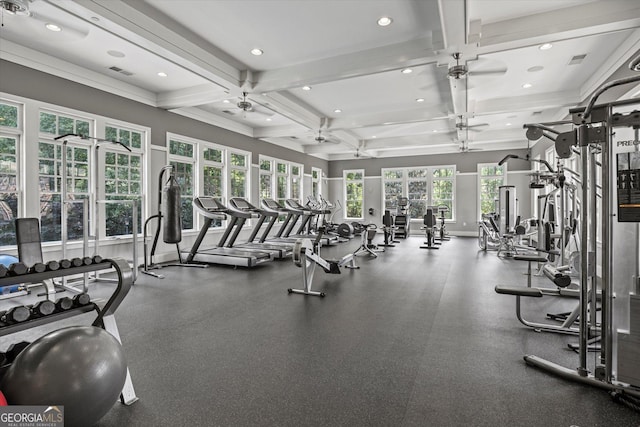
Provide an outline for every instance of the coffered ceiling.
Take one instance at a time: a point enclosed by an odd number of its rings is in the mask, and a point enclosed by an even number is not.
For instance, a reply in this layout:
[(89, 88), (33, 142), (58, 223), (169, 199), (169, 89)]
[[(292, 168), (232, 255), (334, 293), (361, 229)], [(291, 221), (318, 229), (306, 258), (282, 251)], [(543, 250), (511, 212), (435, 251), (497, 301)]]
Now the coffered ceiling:
[[(1, 29), (0, 58), (12, 61), (272, 143), (330, 160), (351, 158), (355, 155), (380, 157), (527, 147), (522, 124), (561, 120), (571, 106), (577, 106), (640, 51), (640, 1), (630, 0), (266, 0), (7, 0), (3, 2), (28, 8), (29, 13), (3, 14), (4, 25)], [(628, 88), (626, 97), (639, 96), (640, 86)], [(388, 26), (377, 25), (381, 16), (392, 19)], [(56, 24), (61, 31), (46, 30), (45, 24)]]

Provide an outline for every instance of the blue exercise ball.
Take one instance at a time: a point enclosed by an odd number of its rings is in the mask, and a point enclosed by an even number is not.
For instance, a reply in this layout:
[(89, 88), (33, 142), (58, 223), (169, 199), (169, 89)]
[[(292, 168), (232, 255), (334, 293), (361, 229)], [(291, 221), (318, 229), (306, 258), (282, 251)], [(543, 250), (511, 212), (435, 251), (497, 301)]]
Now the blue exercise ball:
[(5, 265), (3, 266), (9, 267), (11, 264), (19, 262), (18, 258), (14, 256), (5, 254), (0, 254), (0, 264)]
[(0, 388), (10, 405), (64, 405), (64, 422), (67, 427), (77, 426), (86, 427), (93, 425), (108, 412), (117, 400), (125, 383), (127, 367), (121, 345), (112, 335), (103, 329), (91, 326), (77, 326), (57, 330), (41, 337), (20, 352), (2, 379)]

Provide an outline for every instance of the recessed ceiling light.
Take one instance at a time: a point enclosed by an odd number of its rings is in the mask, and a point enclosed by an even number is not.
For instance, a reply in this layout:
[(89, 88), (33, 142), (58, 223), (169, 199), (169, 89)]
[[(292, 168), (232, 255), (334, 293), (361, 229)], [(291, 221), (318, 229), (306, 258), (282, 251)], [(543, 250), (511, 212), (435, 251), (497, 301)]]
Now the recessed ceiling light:
[(51, 23), (48, 23), (44, 26), (49, 30), (54, 32), (58, 32), (62, 31), (62, 28), (59, 26), (55, 24)]
[(260, 48), (255, 48), (251, 50), (251, 54), (257, 56), (259, 56), (263, 54), (264, 53), (263, 50), (259, 49)]
[(506, 126), (510, 126), (513, 124), (510, 123), (506, 123)]
[(437, 133), (439, 131), (435, 129), (434, 128), (433, 133)]
[(377, 138), (377, 136), (373, 135), (372, 138), (373, 139)]
[(311, 87), (309, 86), (304, 86), (303, 85), (302, 90), (306, 91), (310, 91), (311, 89)]
[(541, 71), (545, 68), (542, 66), (534, 66), (527, 69), (528, 72), (536, 72)]
[(120, 58), (126, 57), (125, 56), (125, 54), (123, 52), (115, 50), (110, 50), (106, 52), (108, 53), (107, 54), (113, 57)]
[(389, 17), (384, 16), (384, 17), (379, 18), (377, 22), (378, 25), (384, 27), (390, 25), (393, 21), (393, 19)]
[(425, 99), (423, 98), (418, 98), (417, 97), (416, 102), (420, 103), (425, 101)]
[(270, 118), (266, 118), (266, 122), (267, 121), (269, 122), (273, 120)]
[(167, 73), (163, 72), (158, 72), (157, 75), (161, 77), (166, 77), (168, 76)]
[(94, 16), (90, 18), (91, 20), (95, 22), (99, 22), (101, 20), (98, 17)]
[(401, 70), (401, 73), (405, 74), (409, 74), (413, 72), (414, 71), (410, 68), (406, 68)]
[(526, 83), (522, 85), (522, 89), (523, 88), (527, 89), (532, 87), (532, 84), (528, 83)]
[(231, 102), (227, 99), (224, 99), (222, 102), (226, 104), (230, 103)]
[(340, 109), (336, 109), (335, 108), (334, 113), (340, 113), (343, 111)]
[(540, 51), (541, 50), (548, 50), (552, 48), (554, 46), (550, 43), (546, 43), (539, 46)]

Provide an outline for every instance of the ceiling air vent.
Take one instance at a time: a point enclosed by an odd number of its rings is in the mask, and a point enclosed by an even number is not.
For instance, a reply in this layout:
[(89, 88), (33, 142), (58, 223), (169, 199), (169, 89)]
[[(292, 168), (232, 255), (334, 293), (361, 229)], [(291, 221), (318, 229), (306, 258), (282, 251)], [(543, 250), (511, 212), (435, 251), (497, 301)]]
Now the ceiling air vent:
[(117, 72), (126, 76), (131, 76), (134, 74), (120, 68), (116, 66), (113, 66), (108, 68), (111, 70)]
[(534, 116), (540, 115), (544, 112), (540, 111), (535, 111), (531, 114)]
[(290, 139), (294, 140), (298, 140), (299, 138), (295, 136), (290, 136)]
[(228, 110), (223, 110), (222, 112), (229, 115), (235, 115), (232, 111)]
[(572, 57), (568, 64), (569, 65), (576, 65), (581, 64), (587, 55), (585, 54), (580, 54), (582, 55), (577, 55)]

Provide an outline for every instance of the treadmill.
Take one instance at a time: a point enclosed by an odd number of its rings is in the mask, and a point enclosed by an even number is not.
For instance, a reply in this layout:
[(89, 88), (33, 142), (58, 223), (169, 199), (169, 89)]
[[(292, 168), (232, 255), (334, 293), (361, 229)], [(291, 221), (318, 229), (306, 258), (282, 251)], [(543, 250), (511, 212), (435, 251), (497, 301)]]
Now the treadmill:
[(247, 216), (258, 219), (258, 223), (252, 232), (251, 236), (246, 242), (237, 244), (235, 242), (237, 235), (232, 236), (227, 246), (235, 248), (246, 248), (256, 250), (274, 252), (274, 258), (280, 259), (292, 256), (294, 243), (290, 242), (254, 242), (257, 231), (269, 216), (277, 218), (279, 214), (259, 208), (249, 203), (245, 198), (235, 197), (229, 200), (229, 214), (233, 216), (239, 215), (241, 218), (236, 226), (241, 228), (244, 224)]
[[(187, 263), (196, 263), (219, 264), (247, 267), (252, 267), (274, 259), (274, 251), (259, 251), (250, 249), (242, 248), (225, 247), (225, 244), (234, 228), (234, 239), (240, 231), (242, 227), (235, 227), (238, 222), (238, 217), (233, 217), (227, 207), (212, 197), (206, 196), (194, 198), (193, 205), (196, 209), (205, 219), (204, 223), (191, 249), (188, 253), (181, 253), (185, 258)], [(200, 247), (213, 221), (226, 218), (231, 215), (231, 219), (223, 235), (215, 247), (202, 249)]]
[[(309, 217), (314, 215), (312, 211), (306, 208), (293, 199), (288, 199), (285, 203), (290, 200), (296, 203), (292, 206), (300, 206), (301, 209), (292, 208), (291, 206), (284, 207), (276, 201), (272, 199), (262, 199), (262, 205), (264, 210), (273, 212), (279, 215), (287, 215), (281, 227), (275, 237), (267, 239), (268, 234), (277, 220), (277, 216), (272, 217), (265, 231), (262, 235), (259, 241), (265, 241), (274, 242), (278, 241), (293, 242), (302, 238), (315, 239), (317, 235), (301, 234), (291, 234), (291, 231), (300, 217), (304, 215)], [(336, 236), (327, 236), (323, 235), (320, 240), (323, 246), (333, 245), (339, 242)]]

